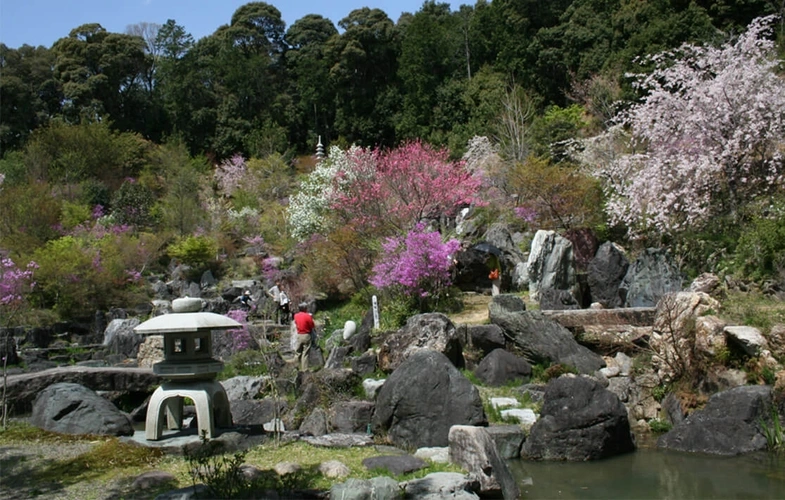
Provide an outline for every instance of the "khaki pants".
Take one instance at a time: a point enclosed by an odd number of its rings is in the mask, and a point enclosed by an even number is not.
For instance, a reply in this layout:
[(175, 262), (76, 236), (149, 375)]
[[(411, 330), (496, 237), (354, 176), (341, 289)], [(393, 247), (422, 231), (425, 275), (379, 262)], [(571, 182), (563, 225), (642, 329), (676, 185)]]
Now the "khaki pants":
[(296, 334), (295, 347), (295, 355), (301, 371), (307, 371), (308, 367), (308, 355), (311, 345), (311, 334)]

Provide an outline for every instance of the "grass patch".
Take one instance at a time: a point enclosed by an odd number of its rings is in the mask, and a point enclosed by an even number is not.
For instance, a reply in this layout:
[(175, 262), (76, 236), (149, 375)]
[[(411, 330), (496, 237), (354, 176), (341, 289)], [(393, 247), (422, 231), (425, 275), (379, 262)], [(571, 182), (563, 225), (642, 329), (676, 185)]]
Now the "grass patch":
[(114, 476), (133, 471), (139, 471), (156, 466), (164, 455), (160, 449), (150, 448), (121, 442), (114, 437), (93, 447), (87, 452), (76, 457), (60, 461), (56, 461), (35, 474), (35, 480), (42, 481), (57, 481), (65, 484), (78, 482), (105, 475)]
[(785, 323), (785, 301), (778, 300), (759, 293), (751, 292), (744, 293), (738, 292), (731, 292), (723, 303), (722, 318), (730, 323), (756, 327), (767, 332), (774, 324)]

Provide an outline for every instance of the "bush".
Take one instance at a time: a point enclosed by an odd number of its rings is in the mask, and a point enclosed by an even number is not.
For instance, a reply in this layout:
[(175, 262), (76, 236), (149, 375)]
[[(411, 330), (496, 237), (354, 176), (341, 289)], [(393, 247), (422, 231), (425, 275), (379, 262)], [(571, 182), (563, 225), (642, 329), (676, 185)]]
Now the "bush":
[(668, 422), (663, 420), (657, 419), (653, 419), (649, 421), (649, 426), (652, 432), (656, 434), (662, 434), (668, 432), (672, 429), (672, 425)]
[(207, 236), (189, 236), (179, 240), (168, 247), (167, 252), (170, 257), (177, 259), (184, 264), (193, 267), (195, 271), (200, 273), (205, 270), (215, 265), (218, 252), (218, 244), (215, 239)]
[(785, 270), (785, 203), (780, 200), (766, 208), (762, 215), (755, 216), (749, 225), (743, 228), (739, 238), (734, 259), (736, 274), (756, 280), (780, 276)]

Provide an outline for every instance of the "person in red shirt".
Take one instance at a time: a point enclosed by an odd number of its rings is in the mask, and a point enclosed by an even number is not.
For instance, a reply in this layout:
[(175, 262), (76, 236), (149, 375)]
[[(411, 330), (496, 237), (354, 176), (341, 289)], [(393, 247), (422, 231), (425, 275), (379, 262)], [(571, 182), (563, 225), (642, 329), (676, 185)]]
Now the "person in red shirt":
[(307, 311), (307, 304), (301, 303), (298, 308), (298, 312), (294, 316), (294, 321), (297, 332), (297, 337), (295, 341), (295, 354), (301, 371), (307, 371), (308, 365), (308, 355), (311, 345), (311, 335), (315, 327), (312, 316)]

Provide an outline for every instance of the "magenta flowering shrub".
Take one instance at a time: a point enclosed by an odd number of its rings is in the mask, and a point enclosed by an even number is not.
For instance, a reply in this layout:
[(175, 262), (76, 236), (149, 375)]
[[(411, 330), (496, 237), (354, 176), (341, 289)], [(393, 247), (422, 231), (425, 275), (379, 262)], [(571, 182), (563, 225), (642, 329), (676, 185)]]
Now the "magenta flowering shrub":
[(231, 336), (232, 348), (233, 353), (253, 348), (255, 343), (249, 331), (247, 319), (248, 314), (246, 310), (234, 309), (227, 312), (227, 317), (228, 317), (242, 324), (242, 328), (227, 330), (227, 334)]
[(452, 239), (444, 243), (439, 232), (425, 230), (424, 224), (420, 223), (404, 237), (389, 238), (382, 245), (381, 257), (374, 267), (369, 282), (380, 289), (395, 289), (410, 297), (422, 298), (439, 295), (444, 289), (452, 284), (451, 270), (454, 256), (460, 248), (460, 241)]
[(34, 287), (33, 274), (34, 270), (38, 268), (38, 264), (33, 261), (29, 262), (24, 268), (19, 268), (10, 257), (5, 256), (0, 251), (0, 307), (6, 308), (17, 307), (24, 301), (27, 295)]

